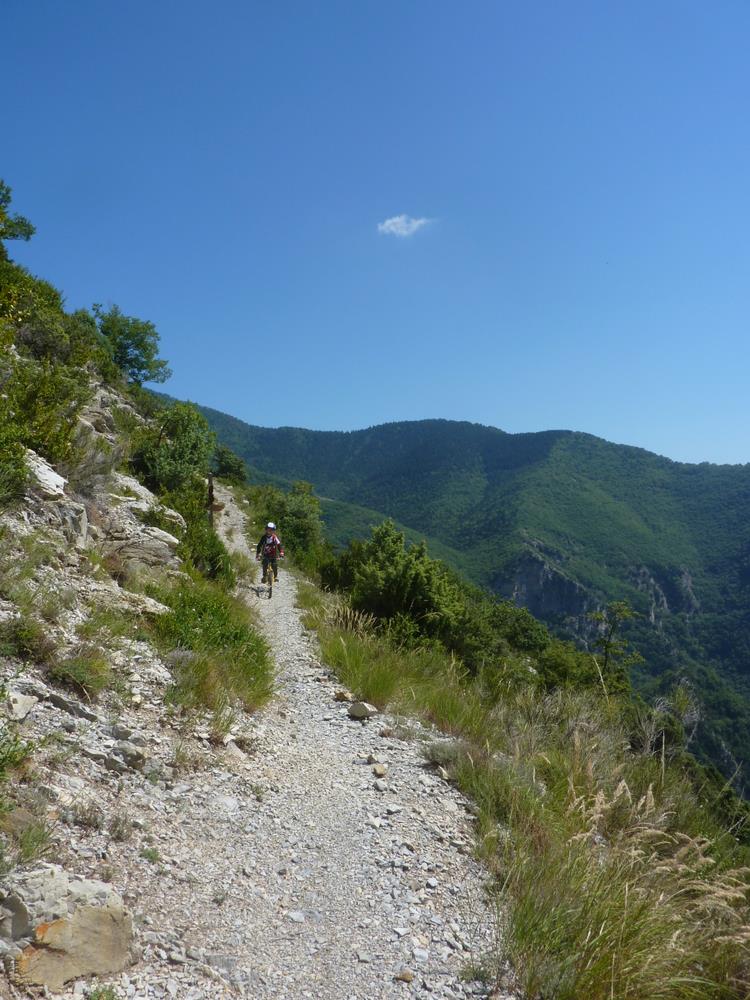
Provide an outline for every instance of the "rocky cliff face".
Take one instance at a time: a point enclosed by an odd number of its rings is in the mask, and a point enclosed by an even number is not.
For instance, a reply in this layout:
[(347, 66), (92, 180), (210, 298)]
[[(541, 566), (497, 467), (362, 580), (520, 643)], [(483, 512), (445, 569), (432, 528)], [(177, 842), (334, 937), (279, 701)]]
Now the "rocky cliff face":
[[(607, 602), (604, 597), (575, 580), (564, 568), (565, 559), (561, 554), (539, 542), (530, 541), (510, 572), (499, 574), (492, 580), (492, 590), (526, 608), (536, 617), (567, 634), (574, 634), (580, 641), (588, 642), (597, 632), (590, 619), (591, 613), (601, 608)], [(687, 622), (702, 610), (689, 569), (681, 566), (670, 572), (660, 568), (638, 565), (630, 568), (625, 579), (635, 592), (640, 592), (646, 600), (645, 619), (658, 631), (662, 630), (666, 619), (675, 615)]]
[(601, 605), (595, 596), (566, 573), (556, 561), (554, 552), (537, 542), (529, 545), (516, 561), (510, 574), (497, 575), (492, 582), (492, 589), (500, 595), (529, 610), (532, 614), (552, 627), (561, 629), (567, 634), (572, 634), (585, 641), (592, 637), (595, 631), (589, 615)]
[(502, 594), (526, 608), (535, 616), (548, 621), (552, 619), (579, 619), (596, 607), (596, 602), (584, 588), (552, 563), (536, 553), (530, 552), (521, 557), (516, 564), (510, 581), (500, 585)]
[[(177, 537), (143, 523), (144, 512), (160, 506), (156, 498), (133, 478), (110, 470), (119, 446), (113, 411), (132, 408), (122, 397), (99, 387), (79, 424), (79, 443), (88, 461), (76, 470), (75, 485), (32, 451), (28, 453), (29, 480), (23, 504), (0, 515), (0, 755), (24, 768), (20, 782), (7, 786), (6, 813), (0, 820), (0, 846), (7, 875), (0, 881), (0, 957), (17, 983), (60, 989), (71, 978), (120, 970), (133, 957), (133, 922), (126, 901), (109, 883), (101, 860), (78, 851), (75, 828), (87, 824), (125, 830), (126, 818), (118, 817), (112, 786), (149, 767), (155, 776), (165, 764), (149, 749), (142, 722), (132, 717), (154, 698), (161, 704), (170, 673), (147, 643), (96, 625), (108, 617), (126, 625), (144, 614), (158, 615), (167, 609), (141, 592), (119, 586), (118, 577), (125, 572), (131, 580), (141, 573), (180, 573)], [(117, 682), (95, 702), (72, 668), (85, 659), (115, 673)], [(183, 520), (175, 511), (162, 511), (179, 528)], [(55, 864), (38, 862), (54, 856)]]

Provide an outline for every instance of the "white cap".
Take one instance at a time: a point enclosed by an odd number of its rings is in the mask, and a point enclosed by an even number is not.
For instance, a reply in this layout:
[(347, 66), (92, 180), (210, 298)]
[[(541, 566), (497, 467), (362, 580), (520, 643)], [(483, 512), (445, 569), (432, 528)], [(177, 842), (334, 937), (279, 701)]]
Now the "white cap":
[(266, 526), (266, 528), (274, 530), (276, 529), (276, 525), (272, 522), (268, 522)]

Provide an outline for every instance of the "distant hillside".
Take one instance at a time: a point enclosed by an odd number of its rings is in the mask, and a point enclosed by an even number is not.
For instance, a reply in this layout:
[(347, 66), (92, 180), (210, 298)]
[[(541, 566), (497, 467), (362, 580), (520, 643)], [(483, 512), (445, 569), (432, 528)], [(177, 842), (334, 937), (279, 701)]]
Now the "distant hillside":
[[(648, 660), (639, 681), (650, 687), (686, 673), (698, 686), (711, 722), (702, 728), (702, 749), (728, 769), (733, 755), (750, 760), (750, 467), (676, 463), (638, 448), (616, 445), (586, 434), (563, 431), (511, 435), (491, 427), (440, 420), (394, 423), (352, 432), (319, 432), (293, 428), (266, 429), (252, 426), (214, 410), (202, 408), (221, 440), (242, 456), (257, 474), (309, 480), (328, 502), (325, 509), (332, 536), (340, 542), (361, 533), (369, 519), (387, 515), (433, 542), (432, 552), (501, 595), (512, 596), (561, 632), (585, 641), (590, 632), (589, 611), (609, 599), (627, 599), (643, 616), (631, 636)], [(348, 505), (369, 509), (364, 515)]]
[[(383, 521), (384, 517), (382, 513), (350, 503), (323, 498), (321, 502), (322, 517), (326, 527), (326, 537), (337, 548), (344, 548), (352, 539), (369, 537), (371, 528)], [(458, 570), (470, 579), (477, 579), (474, 565), (467, 554), (444, 543), (425, 533), (414, 529), (394, 519), (397, 528), (404, 533), (408, 544), (425, 540), (431, 555)]]

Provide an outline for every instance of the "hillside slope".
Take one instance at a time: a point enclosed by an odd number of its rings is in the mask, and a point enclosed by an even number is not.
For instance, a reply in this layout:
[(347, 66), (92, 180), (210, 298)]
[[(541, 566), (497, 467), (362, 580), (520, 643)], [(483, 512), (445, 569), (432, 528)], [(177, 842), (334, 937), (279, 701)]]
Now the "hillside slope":
[[(642, 614), (631, 636), (648, 660), (638, 679), (647, 687), (686, 674), (700, 687), (710, 724), (701, 728), (701, 749), (729, 771), (735, 758), (750, 759), (750, 471), (750, 467), (680, 464), (638, 448), (613, 444), (586, 434), (563, 431), (510, 435), (492, 427), (438, 420), (389, 424), (352, 432), (317, 432), (296, 428), (260, 429), (206, 407), (201, 409), (222, 441), (242, 456), (256, 475), (309, 480), (320, 494), (342, 505), (357, 505), (393, 518), (415, 532), (448, 548), (433, 553), (499, 594), (513, 597), (562, 633), (587, 640), (590, 610), (611, 599), (627, 599)], [(364, 523), (349, 507), (330, 505), (326, 513), (332, 535), (342, 543)]]

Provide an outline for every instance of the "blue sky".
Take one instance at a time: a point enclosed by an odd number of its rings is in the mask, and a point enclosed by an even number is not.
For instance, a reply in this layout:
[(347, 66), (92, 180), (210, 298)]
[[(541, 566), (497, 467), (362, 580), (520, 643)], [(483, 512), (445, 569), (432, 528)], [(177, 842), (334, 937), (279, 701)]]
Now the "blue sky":
[[(12, 245), (12, 256), (64, 290), (70, 307), (117, 303), (128, 314), (154, 321), (175, 374), (165, 389), (259, 424), (349, 430), (391, 420), (443, 417), (481, 422), (513, 432), (560, 428), (580, 430), (686, 461), (749, 462), (750, 262), (750, 6), (744, 1), (510, 3), (388, 0), (257, 2), (4, 0), (3, 15), (5, 94), (0, 146), (0, 174), (13, 188), (14, 208), (37, 224), (31, 243)], [(273, 413), (266, 403), (268, 382), (279, 387)]]

